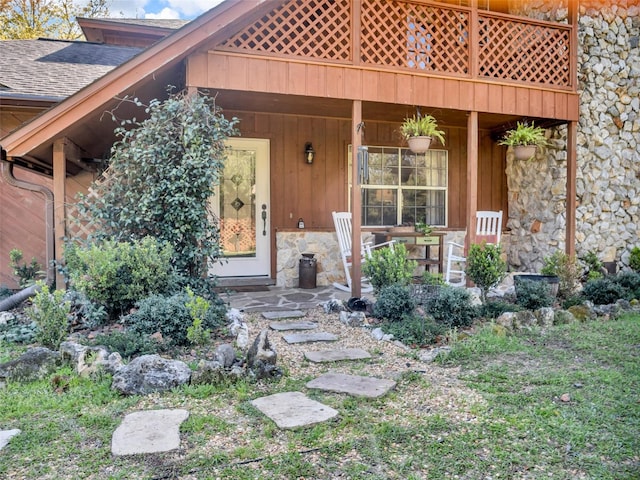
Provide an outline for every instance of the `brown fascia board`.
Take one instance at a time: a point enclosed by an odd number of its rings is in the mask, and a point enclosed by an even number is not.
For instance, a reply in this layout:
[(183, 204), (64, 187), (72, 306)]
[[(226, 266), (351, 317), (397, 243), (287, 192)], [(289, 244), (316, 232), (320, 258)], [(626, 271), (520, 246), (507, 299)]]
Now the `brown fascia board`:
[(143, 83), (145, 78), (183, 59), (205, 42), (220, 42), (268, 12), (286, 2), (288, 0), (227, 0), (113, 70), (13, 132), (0, 139), (0, 143), (10, 157), (22, 157), (55, 138), (86, 115), (97, 110), (119, 95), (130, 90)]
[(103, 32), (107, 31), (111, 33), (129, 33), (154, 37), (159, 38), (165, 37), (176, 31), (176, 29), (163, 27), (134, 24), (120, 23), (108, 21), (102, 21), (98, 19), (82, 18), (78, 18), (77, 21), (84, 34), (87, 41), (96, 41), (102, 43), (96, 32)]

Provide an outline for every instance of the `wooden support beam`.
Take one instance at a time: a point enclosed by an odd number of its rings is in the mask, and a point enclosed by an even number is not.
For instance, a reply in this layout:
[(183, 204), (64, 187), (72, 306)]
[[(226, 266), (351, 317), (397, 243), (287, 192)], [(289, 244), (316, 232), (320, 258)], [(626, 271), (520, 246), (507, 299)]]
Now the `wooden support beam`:
[(577, 132), (578, 122), (573, 121), (568, 123), (567, 134), (567, 175), (566, 198), (566, 235), (565, 252), (570, 256), (574, 256), (576, 252), (576, 210), (577, 192), (576, 188), (577, 168)]
[(362, 133), (362, 102), (359, 100), (354, 100), (352, 106), (352, 178), (351, 201), (352, 223), (352, 278), (351, 293), (352, 297), (361, 297), (361, 235), (361, 191), (359, 181), (358, 160), (358, 152), (361, 145)]
[(475, 236), (476, 228), (476, 217), (478, 198), (478, 148), (479, 143), (478, 122), (478, 111), (469, 112), (467, 127), (467, 221), (467, 233), (465, 239), (465, 251), (469, 252), (470, 247), (476, 240)]
[[(64, 239), (66, 234), (66, 217), (65, 208), (66, 186), (66, 174), (67, 138), (61, 138), (54, 141), (53, 148), (53, 184), (54, 206), (54, 244), (55, 260), (61, 260), (63, 257)], [(60, 289), (64, 288), (64, 280), (61, 274), (56, 271), (56, 287)]]

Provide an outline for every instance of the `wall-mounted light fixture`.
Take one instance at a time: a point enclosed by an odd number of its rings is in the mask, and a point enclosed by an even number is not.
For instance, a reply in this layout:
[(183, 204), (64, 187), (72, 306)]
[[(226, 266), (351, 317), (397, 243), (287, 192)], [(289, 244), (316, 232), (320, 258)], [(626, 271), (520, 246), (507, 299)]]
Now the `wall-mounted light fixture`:
[(314, 150), (311, 142), (309, 142), (305, 144), (305, 159), (306, 163), (311, 164), (313, 163), (315, 155), (315, 151)]

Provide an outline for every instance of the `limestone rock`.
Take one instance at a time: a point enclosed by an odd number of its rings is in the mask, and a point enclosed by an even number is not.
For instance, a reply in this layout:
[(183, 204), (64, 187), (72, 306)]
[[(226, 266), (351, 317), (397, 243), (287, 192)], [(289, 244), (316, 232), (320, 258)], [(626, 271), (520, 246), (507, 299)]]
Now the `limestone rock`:
[(216, 361), (220, 363), (224, 368), (229, 368), (233, 365), (236, 360), (236, 355), (235, 351), (231, 345), (227, 344), (222, 344), (217, 347), (214, 353), (214, 357)]
[(276, 367), (277, 353), (275, 349), (271, 344), (268, 338), (268, 330), (264, 329), (259, 334), (254, 341), (247, 354), (247, 367), (252, 373), (258, 379), (271, 377), (281, 375), (280, 369)]
[(0, 380), (23, 381), (31, 381), (43, 378), (54, 372), (61, 364), (59, 353), (43, 347), (36, 347), (29, 350), (18, 358), (0, 365)]
[(355, 327), (359, 327), (364, 326), (367, 322), (365, 313), (362, 311), (346, 312), (348, 311), (340, 311), (340, 321), (344, 324), (348, 326)]
[(60, 346), (60, 352), (62, 361), (71, 364), (75, 371), (82, 376), (87, 376), (97, 371), (108, 361), (109, 353), (104, 347), (92, 347), (83, 345), (69, 341), (65, 341)]
[(115, 431), (112, 437), (112, 454), (117, 455), (128, 455), (165, 452), (177, 449), (180, 445), (180, 436), (179, 431), (181, 423), (188, 418), (189, 412), (181, 409), (167, 410), (154, 410), (133, 412), (127, 415)]
[(130, 395), (137, 394), (146, 394), (168, 390), (189, 382), (191, 375), (191, 371), (187, 364), (181, 361), (164, 359), (158, 355), (144, 355), (134, 359), (131, 363), (120, 368), (113, 377), (112, 388), (124, 394)]
[(211, 361), (201, 360), (196, 370), (192, 372), (190, 382), (192, 385), (209, 384), (219, 384), (224, 382), (227, 376), (223, 365), (217, 361)]

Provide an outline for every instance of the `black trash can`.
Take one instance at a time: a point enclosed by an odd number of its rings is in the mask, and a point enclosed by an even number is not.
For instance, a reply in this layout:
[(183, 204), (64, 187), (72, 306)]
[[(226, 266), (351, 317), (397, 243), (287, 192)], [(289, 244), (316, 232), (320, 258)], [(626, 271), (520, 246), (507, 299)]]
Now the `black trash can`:
[(303, 257), (299, 261), (299, 288), (308, 289), (316, 288), (317, 264), (317, 259), (313, 258), (315, 254), (309, 253), (302, 253)]

